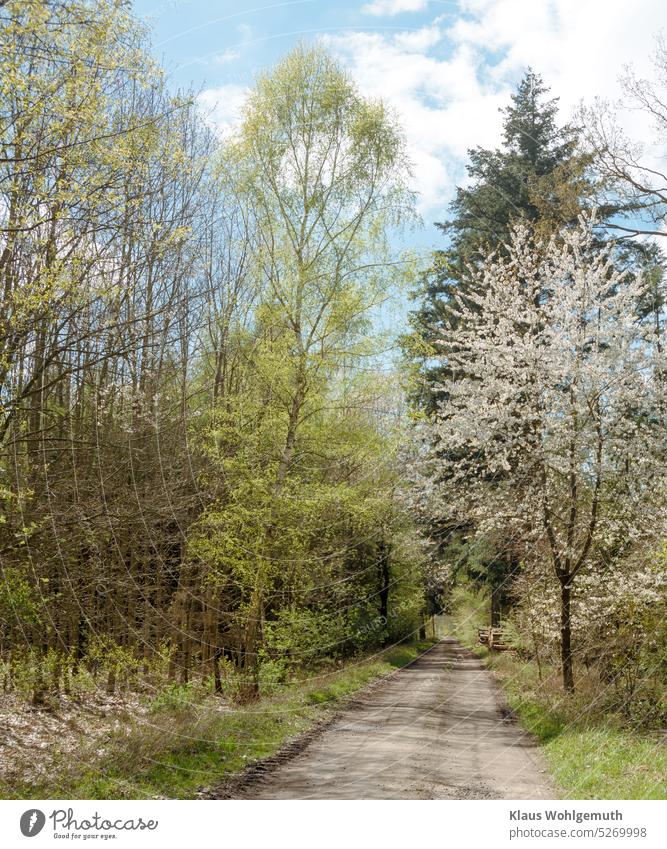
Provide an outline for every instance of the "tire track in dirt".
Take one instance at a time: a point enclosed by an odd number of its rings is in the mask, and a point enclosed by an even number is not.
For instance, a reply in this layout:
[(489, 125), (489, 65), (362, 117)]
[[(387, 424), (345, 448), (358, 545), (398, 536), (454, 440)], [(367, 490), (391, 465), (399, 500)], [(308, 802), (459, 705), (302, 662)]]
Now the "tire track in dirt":
[(452, 638), (443, 639), (413, 663), (361, 692), (344, 710), (292, 741), (273, 757), (252, 765), (240, 777), (200, 795), (205, 798), (288, 799), (474, 799), (492, 798), (533, 799), (557, 798), (534, 739), (517, 725), (502, 698), (496, 685), (481, 661)]

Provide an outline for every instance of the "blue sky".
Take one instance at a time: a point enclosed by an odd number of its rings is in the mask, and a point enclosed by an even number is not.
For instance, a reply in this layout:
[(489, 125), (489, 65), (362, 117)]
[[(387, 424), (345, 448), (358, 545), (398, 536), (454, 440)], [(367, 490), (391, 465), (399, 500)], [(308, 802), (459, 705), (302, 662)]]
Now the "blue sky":
[[(495, 146), (500, 136), (499, 108), (507, 103), (513, 87), (529, 64), (542, 73), (553, 94), (560, 96), (564, 120), (583, 101), (598, 96), (613, 100), (619, 96), (618, 78), (629, 63), (648, 77), (652, 73), (650, 56), (658, 32), (667, 26), (667, 5), (661, 0), (486, 0), (340, 0), (290, 0), (272, 3), (267, 0), (134, 0), (135, 12), (152, 26), (155, 52), (167, 69), (174, 84), (202, 89), (201, 102), (222, 134), (232, 129), (255, 73), (269, 67), (300, 40), (321, 39), (349, 69), (363, 93), (386, 99), (396, 110), (406, 132), (425, 229), (416, 241), (424, 247), (439, 241), (431, 222), (443, 219), (456, 186), (465, 178), (466, 150), (474, 145)], [(624, 115), (627, 131), (635, 138), (649, 139), (650, 131), (636, 114)]]
[(164, 58), (178, 83), (186, 83), (193, 79), (204, 80), (210, 85), (235, 84), (251, 84), (254, 73), (277, 61), (281, 55), (300, 39), (313, 39), (328, 35), (340, 35), (346, 32), (390, 32), (416, 30), (430, 23), (434, 6), (454, 17), (459, 9), (458, 3), (439, 0), (430, 3), (417, 0), (399, 0), (398, 5), (417, 11), (380, 15), (381, 5), (373, 10), (373, 2), (325, 2), (321, 0), (287, 0), (283, 2), (224, 0), (135, 0), (134, 7), (137, 14), (152, 25), (157, 53)]

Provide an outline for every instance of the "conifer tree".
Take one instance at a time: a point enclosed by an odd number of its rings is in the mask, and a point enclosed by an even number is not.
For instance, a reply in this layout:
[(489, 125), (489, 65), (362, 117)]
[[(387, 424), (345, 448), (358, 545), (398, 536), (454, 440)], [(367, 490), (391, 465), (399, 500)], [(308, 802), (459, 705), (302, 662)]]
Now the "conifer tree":
[(578, 148), (578, 131), (571, 124), (558, 124), (558, 98), (548, 98), (549, 91), (538, 74), (528, 69), (504, 113), (502, 145), (495, 151), (478, 147), (470, 150), (467, 171), (473, 183), (466, 187), (459, 187), (450, 208), (452, 218), (436, 225), (448, 240), (446, 247), (434, 253), (432, 264), (424, 276), (420, 304), (412, 316), (412, 332), (404, 341), (406, 352), (416, 371), (416, 402), (428, 413), (434, 412), (436, 402), (434, 387), (447, 377), (440, 363), (433, 365), (433, 357), (437, 352), (437, 341), (457, 321), (451, 308), (454, 295), (465, 297), (467, 266), (478, 264), (492, 250), (503, 246), (513, 222), (520, 220), (529, 221), (537, 232), (547, 237), (563, 226), (575, 223), (594, 187), (589, 170), (590, 158)]

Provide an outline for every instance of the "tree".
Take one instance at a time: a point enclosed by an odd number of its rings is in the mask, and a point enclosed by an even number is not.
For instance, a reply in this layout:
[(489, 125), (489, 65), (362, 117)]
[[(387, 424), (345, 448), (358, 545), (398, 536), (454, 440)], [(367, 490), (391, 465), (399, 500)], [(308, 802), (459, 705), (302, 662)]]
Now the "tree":
[(442, 362), (436, 359), (439, 340), (460, 317), (452, 307), (458, 297), (465, 297), (468, 265), (480, 262), (493, 249), (503, 250), (511, 227), (517, 221), (529, 222), (546, 237), (563, 226), (575, 222), (593, 191), (593, 180), (589, 171), (590, 157), (579, 148), (579, 131), (572, 124), (558, 125), (558, 98), (546, 99), (549, 91), (538, 74), (529, 69), (519, 84), (510, 106), (504, 109), (503, 145), (494, 151), (477, 147), (469, 151), (470, 162), (466, 169), (472, 185), (458, 188), (450, 208), (453, 217), (437, 226), (450, 241), (447, 247), (434, 253), (432, 265), (425, 274), (422, 288), (418, 291), (419, 307), (411, 316), (412, 332), (403, 342), (415, 372), (415, 399), (419, 407), (430, 413), (436, 408), (434, 385), (443, 383)]
[[(660, 242), (666, 231), (664, 226), (667, 219), (667, 192), (665, 188), (666, 175), (662, 169), (660, 150), (664, 149), (667, 127), (666, 91), (667, 87), (667, 45), (661, 34), (656, 40), (654, 55), (655, 75), (653, 80), (641, 79), (630, 67), (620, 80), (624, 99), (616, 106), (599, 99), (582, 110), (581, 122), (586, 129), (583, 140), (602, 179), (597, 203), (605, 203), (616, 211), (606, 225), (636, 258), (640, 272), (656, 281), (656, 286), (647, 288), (641, 307), (644, 312), (652, 314), (656, 333), (664, 335), (665, 291), (660, 289), (665, 261)], [(653, 146), (647, 146), (646, 140), (630, 139), (622, 127), (622, 115), (629, 112), (651, 124), (654, 133)]]
[[(81, 656), (96, 630), (113, 640), (135, 641), (147, 658), (164, 633), (183, 525), (188, 525), (193, 486), (184, 429), (190, 356), (201, 312), (202, 295), (196, 260), (204, 193), (200, 190), (210, 163), (212, 136), (192, 107), (192, 97), (168, 94), (161, 74), (146, 53), (144, 32), (121, 2), (64, 2), (11, 0), (0, 13), (0, 81), (2, 85), (0, 171), (0, 546), (7, 575), (22, 574), (28, 582), (43, 614), (24, 623), (19, 604), (9, 643), (19, 633), (32, 645)], [(167, 470), (160, 461), (165, 450), (172, 460)]]
[(571, 640), (571, 590), (581, 571), (592, 568), (611, 539), (627, 550), (655, 534), (665, 495), (665, 421), (657, 378), (665, 364), (651, 323), (643, 321), (637, 311), (645, 281), (615, 269), (613, 248), (596, 248), (590, 220), (541, 243), (525, 223), (514, 228), (506, 250), (493, 253), (468, 279), (466, 298), (456, 301), (457, 325), (442, 341), (441, 365), (458, 377), (447, 385), (447, 400), (440, 405), (429, 435), (435, 447), (430, 474), (440, 500), (458, 504), (457, 515), (472, 522), (478, 535), (500, 532), (521, 540), (525, 557), (545, 552), (560, 583), (562, 673), (565, 690), (574, 690), (573, 651)]
[[(253, 345), (248, 353), (249, 393), (231, 403), (229, 415), (214, 410), (216, 440), (227, 447), (219, 456), (225, 479), (224, 493), (202, 522), (209, 527), (214, 562), (225, 563), (239, 592), (242, 664), (249, 672), (251, 690), (256, 693), (262, 635), (277, 589), (285, 580), (281, 559), (308, 562), (311, 543), (308, 518), (331, 509), (332, 492), (345, 490), (311, 473), (333, 432), (329, 430), (324, 444), (315, 438), (317, 427), (327, 421), (327, 411), (347, 405), (354, 394), (354, 372), (380, 351), (369, 335), (371, 315), (389, 296), (399, 277), (399, 267), (389, 250), (388, 231), (412, 215), (413, 197), (406, 187), (408, 172), (403, 140), (395, 120), (382, 103), (365, 100), (325, 50), (301, 47), (290, 54), (270, 73), (261, 76), (251, 94), (237, 136), (228, 144), (220, 164), (220, 174), (248, 213), (248, 226), (253, 235), (248, 247), (248, 267), (257, 284)], [(207, 561), (198, 535), (199, 561)]]
[(364, 375), (375, 368), (381, 346), (370, 331), (372, 320), (401, 274), (389, 247), (388, 230), (413, 213), (401, 132), (383, 104), (364, 100), (324, 51), (301, 49), (260, 79), (237, 137), (222, 150), (188, 93), (170, 94), (146, 49), (144, 30), (117, 0), (11, 2), (0, 9), (0, 129), (0, 552), (2, 556), (0, 654), (29, 671), (36, 701), (64, 685), (67, 670), (85, 664), (105, 673), (109, 692), (138, 672), (151, 679), (158, 669), (186, 684), (199, 673), (223, 691), (224, 658), (233, 659), (256, 696), (260, 662), (277, 674), (295, 664), (380, 643), (390, 632), (365, 625), (379, 614), (403, 635), (422, 602), (418, 557), (407, 557), (407, 518), (394, 505), (393, 435), (368, 412), (384, 401), (385, 385)]
[[(447, 369), (446, 361), (439, 357), (441, 342), (462, 319), (455, 305), (467, 296), (470, 266), (478, 266), (493, 249), (504, 253), (511, 227), (518, 222), (528, 222), (545, 239), (564, 226), (573, 226), (597, 189), (597, 179), (591, 168), (591, 155), (580, 146), (580, 130), (571, 123), (558, 123), (558, 98), (552, 98), (540, 75), (528, 69), (504, 111), (502, 145), (493, 151), (477, 147), (469, 152), (470, 162), (467, 168), (470, 185), (459, 187), (450, 208), (451, 219), (437, 225), (448, 241), (447, 247), (435, 252), (417, 295), (419, 307), (411, 316), (412, 332), (403, 340), (412, 373), (412, 398), (418, 410), (430, 417), (457, 377)], [(508, 602), (506, 589), (509, 578), (518, 568), (518, 554), (512, 541), (499, 534), (494, 542), (488, 539), (483, 558), (465, 542), (475, 529), (468, 523), (451, 522), (446, 516), (431, 517), (429, 533), (439, 536), (443, 556), (449, 558), (448, 548), (453, 547), (460, 570), (491, 587), (491, 625), (499, 625), (503, 606)], [(607, 214), (606, 207), (597, 213), (604, 219)]]
[(654, 54), (655, 76), (653, 80), (641, 79), (630, 67), (620, 80), (623, 96), (621, 103), (616, 105), (600, 99), (582, 110), (582, 123), (585, 128), (584, 140), (599, 172), (605, 180), (606, 197), (600, 199), (616, 204), (619, 214), (608, 226), (616, 231), (619, 240), (648, 235), (660, 237), (665, 235), (664, 223), (667, 219), (667, 193), (665, 189), (666, 174), (661, 170), (661, 157), (647, 148), (646, 140), (630, 139), (621, 126), (623, 112), (635, 112), (651, 124), (658, 149), (664, 148), (667, 125), (667, 107), (665, 99), (667, 84), (667, 44), (661, 34), (657, 39)]

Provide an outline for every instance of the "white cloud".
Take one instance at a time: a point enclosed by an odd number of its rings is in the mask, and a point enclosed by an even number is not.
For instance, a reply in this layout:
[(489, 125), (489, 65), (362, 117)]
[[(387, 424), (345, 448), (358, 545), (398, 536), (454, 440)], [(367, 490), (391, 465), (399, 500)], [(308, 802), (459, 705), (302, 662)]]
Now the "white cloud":
[(498, 108), (508, 100), (510, 85), (488, 85), (480, 80), (478, 52), (460, 43), (445, 60), (415, 48), (420, 41), (428, 42), (429, 48), (445, 42), (446, 34), (437, 24), (414, 32), (394, 34), (357, 33), (323, 38), (325, 43), (342, 59), (365, 94), (383, 98), (395, 109), (404, 128), (414, 169), (416, 187), (420, 194), (420, 211), (427, 218), (442, 217), (455, 185), (463, 178), (463, 164), (469, 147), (479, 144), (485, 146), (496, 144), (499, 135), (501, 119)]
[[(398, 112), (406, 132), (421, 198), (421, 212), (428, 218), (441, 216), (462, 175), (468, 147), (493, 146), (499, 143), (502, 117), (497, 109), (507, 104), (515, 83), (528, 65), (543, 75), (554, 96), (559, 96), (564, 121), (581, 101), (600, 96), (613, 100), (619, 96), (618, 78), (626, 64), (633, 63), (642, 74), (649, 75), (654, 32), (667, 25), (667, 8), (661, 0), (605, 0), (532, 0), (461, 0), (456, 16), (444, 15), (418, 30), (395, 33), (358, 33), (327, 37), (323, 40), (341, 57), (364, 93), (385, 98)], [(627, 130), (636, 135), (647, 131), (636, 112), (628, 120)], [(406, 3), (377, 0), (371, 5), (386, 12)]]
[(367, 4), (362, 7), (362, 12), (373, 15), (380, 16), (393, 16), (405, 12), (416, 12), (425, 10), (428, 4), (428, 0), (373, 0), (373, 2)]
[(442, 38), (442, 33), (440, 28), (435, 21), (433, 25), (414, 30), (397, 33), (394, 38), (396, 45), (404, 48), (405, 50), (415, 52), (423, 52), (436, 45)]
[(219, 87), (207, 89), (200, 94), (198, 99), (207, 120), (221, 136), (227, 135), (238, 124), (249, 91), (247, 87), (235, 84), (227, 84)]
[[(498, 109), (506, 105), (517, 80), (529, 64), (542, 75), (554, 96), (559, 96), (564, 121), (581, 101), (600, 96), (614, 100), (620, 93), (618, 78), (627, 63), (633, 63), (641, 75), (650, 76), (654, 33), (667, 24), (667, 7), (662, 0), (605, 0), (531, 0), (461, 0), (454, 15), (450, 10), (419, 29), (373, 32), (363, 31), (323, 36), (323, 40), (347, 66), (364, 94), (383, 98), (396, 110), (404, 127), (415, 172), (416, 186), (421, 194), (420, 209), (426, 220), (442, 219), (457, 184), (464, 180), (467, 149), (475, 146), (494, 147), (500, 140), (502, 117)], [(248, 90), (241, 86), (230, 85), (205, 91), (200, 98), (217, 126), (226, 132), (237, 119)], [(417, 0), (376, 0), (365, 8), (383, 9), (385, 14), (426, 8), (427, 3)], [(634, 136), (647, 138), (647, 130), (637, 112), (631, 113), (625, 128)]]
[(520, 0), (461, 0), (461, 14), (450, 28), (449, 35), (453, 42), (497, 52), (500, 56), (493, 73), (497, 79), (518, 73), (529, 64), (543, 75), (566, 108), (572, 107), (582, 98), (597, 95), (615, 96), (618, 92), (617, 80), (626, 63), (635, 63), (645, 72), (649, 70), (648, 56), (653, 48), (653, 36), (667, 21), (667, 8), (661, 0), (605, 0), (604, 5), (597, 0), (537, 0), (528, 4)]
[(224, 65), (237, 60), (241, 55), (239, 51), (232, 48), (229, 48), (221, 53), (214, 56), (211, 63), (218, 65)]

